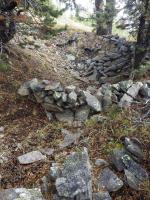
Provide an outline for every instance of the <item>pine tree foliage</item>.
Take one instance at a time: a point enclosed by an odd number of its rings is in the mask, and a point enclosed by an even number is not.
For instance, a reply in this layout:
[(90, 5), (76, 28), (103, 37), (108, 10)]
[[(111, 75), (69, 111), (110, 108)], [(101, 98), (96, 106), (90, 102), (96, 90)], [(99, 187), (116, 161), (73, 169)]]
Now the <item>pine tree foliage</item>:
[(55, 19), (64, 12), (62, 11), (64, 10), (57, 10), (52, 4), (50, 0), (1, 0), (0, 3), (0, 40), (1, 44), (6, 43), (13, 38), (16, 32), (16, 23), (20, 22), (24, 22), (25, 23), (28, 18), (21, 14), (25, 11), (30, 12), (32, 16), (38, 16), (40, 21), (40, 24), (43, 24), (44, 29), (50, 30), (56, 23)]
[(126, 28), (128, 28), (132, 34), (134, 34), (136, 37), (135, 57), (134, 66), (136, 68), (138, 68), (140, 64), (145, 57), (148, 51), (150, 51), (150, 0), (125, 0), (125, 12), (127, 17), (123, 19), (125, 22), (124, 24)]

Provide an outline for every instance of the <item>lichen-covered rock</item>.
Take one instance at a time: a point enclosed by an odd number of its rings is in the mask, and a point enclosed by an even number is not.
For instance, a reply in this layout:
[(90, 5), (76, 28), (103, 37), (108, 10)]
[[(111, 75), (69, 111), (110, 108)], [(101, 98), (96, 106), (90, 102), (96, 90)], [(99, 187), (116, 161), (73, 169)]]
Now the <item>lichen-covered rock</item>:
[(122, 162), (122, 157), (127, 154), (124, 148), (120, 149), (119, 148), (115, 148), (115, 150), (114, 148), (110, 156), (110, 159), (118, 171), (123, 171), (125, 167), (123, 161)]
[(141, 165), (135, 162), (129, 155), (126, 155), (122, 157), (122, 160), (125, 166), (126, 171), (127, 170), (131, 173), (138, 179), (140, 179), (138, 180), (142, 182), (141, 183), (145, 181), (149, 181), (149, 177), (148, 174), (145, 169), (143, 169)]
[(97, 183), (99, 188), (101, 189), (105, 189), (110, 192), (114, 192), (119, 190), (123, 185), (123, 183), (121, 179), (119, 179), (117, 175), (112, 171), (108, 168), (106, 168), (103, 170), (102, 171), (98, 179)]
[(82, 95), (83, 95), (86, 101), (89, 106), (90, 107), (92, 107), (90, 108), (97, 112), (103, 111), (102, 110), (102, 106), (100, 102), (95, 96), (90, 94), (89, 92), (85, 91), (83, 91)]
[(93, 200), (112, 200), (112, 199), (108, 192), (106, 191), (101, 191), (97, 193), (93, 193)]
[(73, 104), (75, 104), (77, 100), (77, 95), (75, 91), (73, 91), (69, 93), (68, 97), (68, 101)]
[(122, 107), (126, 107), (130, 106), (134, 99), (138, 94), (140, 89), (143, 85), (144, 84), (140, 82), (136, 82), (138, 83), (134, 83), (127, 91), (127, 94), (124, 94), (119, 103), (119, 106)]
[(75, 113), (75, 120), (78, 121), (83, 121), (87, 120), (90, 113), (90, 109), (89, 106), (81, 106), (78, 108), (77, 109)]
[(140, 189), (140, 185), (141, 181), (135, 176), (134, 175), (134, 174), (127, 170), (123, 171), (125, 172), (125, 176), (127, 183), (129, 186), (130, 187), (133, 189), (138, 190)]
[(86, 149), (85, 148), (83, 152), (75, 153), (73, 153), (67, 157), (62, 170), (62, 176), (56, 179), (56, 188), (59, 196), (71, 198), (75, 198), (85, 200), (92, 200), (92, 194), (91, 175), (91, 167), (90, 167), (88, 154)]
[(125, 136), (124, 143), (126, 150), (134, 156), (135, 156), (140, 159), (144, 158), (143, 157), (143, 153), (141, 147), (131, 139), (126, 137)]
[(45, 200), (44, 197), (43, 197), (41, 192), (40, 189), (36, 188), (32, 189), (20, 188), (14, 188), (12, 189), (1, 190), (0, 193), (0, 199), (3, 200)]

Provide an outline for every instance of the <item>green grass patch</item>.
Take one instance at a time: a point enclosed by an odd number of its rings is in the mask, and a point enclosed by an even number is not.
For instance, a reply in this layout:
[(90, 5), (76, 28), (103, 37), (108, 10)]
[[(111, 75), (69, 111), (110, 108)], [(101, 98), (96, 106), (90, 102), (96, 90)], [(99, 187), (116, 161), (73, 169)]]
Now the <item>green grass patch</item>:
[(10, 70), (10, 65), (4, 58), (0, 57), (0, 72), (6, 72)]

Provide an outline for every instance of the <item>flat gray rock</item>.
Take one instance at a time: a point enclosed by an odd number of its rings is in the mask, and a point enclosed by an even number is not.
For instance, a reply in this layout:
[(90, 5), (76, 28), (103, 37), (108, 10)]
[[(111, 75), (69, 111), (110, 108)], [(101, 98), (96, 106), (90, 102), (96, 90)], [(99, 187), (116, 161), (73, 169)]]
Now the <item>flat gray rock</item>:
[(125, 170), (126, 169), (131, 173), (138, 179), (141, 181), (148, 181), (149, 179), (148, 173), (147, 173), (145, 169), (143, 169), (141, 165), (135, 162), (130, 156), (126, 155), (122, 157), (122, 160), (125, 166)]
[(72, 154), (68, 156), (64, 164), (62, 171), (62, 176), (56, 180), (56, 188), (59, 196), (71, 198), (86, 200), (92, 200), (92, 192), (91, 173), (91, 168), (90, 166), (88, 154), (86, 148), (84, 148), (84, 151), (76, 153), (72, 153)]
[(77, 100), (77, 95), (75, 91), (73, 91), (69, 93), (68, 97), (68, 101), (73, 104), (75, 104)]
[(45, 157), (40, 151), (34, 151), (30, 152), (20, 156), (17, 158), (20, 164), (30, 164), (41, 160), (45, 160), (46, 159), (46, 155)]
[(110, 164), (108, 162), (103, 159), (96, 159), (95, 164), (97, 166), (108, 166)]
[(133, 81), (131, 80), (126, 80), (128, 81), (123, 81), (119, 82), (119, 88), (117, 89), (121, 89), (125, 91), (126, 91), (133, 85)]
[(138, 83), (134, 83), (127, 91), (127, 94), (124, 94), (119, 103), (119, 106), (122, 107), (126, 107), (130, 106), (136, 96), (138, 95), (139, 91), (143, 85), (144, 84), (140, 82), (136, 82)]
[(98, 186), (101, 189), (105, 189), (109, 191), (107, 192), (114, 192), (119, 190), (123, 185), (123, 183), (121, 179), (119, 179), (117, 175), (112, 171), (108, 168), (105, 168), (101, 173), (99, 177), (97, 182)]
[(30, 93), (29, 86), (28, 82), (25, 82), (24, 84), (19, 87), (21, 88), (19, 88), (17, 93), (21, 96), (28, 96)]
[(61, 113), (55, 113), (56, 119), (61, 122), (65, 122), (72, 123), (74, 120), (74, 114), (71, 110), (67, 109), (63, 112)]
[(50, 148), (42, 148), (44, 149), (40, 149), (40, 151), (43, 155), (44, 154), (48, 156), (50, 156), (54, 153), (54, 149)]
[(65, 87), (65, 91), (68, 93), (69, 93), (76, 90), (76, 86), (72, 85), (68, 85), (70, 86)]
[(100, 102), (96, 97), (92, 95), (88, 92), (87, 91), (83, 91), (83, 95), (87, 103), (91, 109), (97, 112), (103, 111), (102, 110), (102, 106)]
[(123, 171), (125, 167), (125, 166), (122, 160), (122, 157), (127, 154), (124, 148), (120, 149), (116, 148), (117, 149), (113, 149), (112, 154), (111, 152), (110, 158), (112, 162), (118, 171)]
[(101, 191), (97, 193), (93, 193), (93, 200), (112, 200), (112, 199), (108, 192), (106, 191)]
[(15, 189), (11, 189), (1, 190), (0, 193), (0, 200), (45, 200), (44, 197), (43, 197), (41, 192), (40, 189), (36, 188), (32, 189), (20, 188), (13, 188)]
[(59, 92), (55, 91), (53, 95), (54, 99), (56, 100), (60, 99), (62, 95), (61, 92)]
[(45, 87), (45, 88), (46, 91), (50, 91), (63, 92), (64, 89), (63, 88), (62, 84), (59, 82), (54, 82), (50, 84)]
[(140, 185), (141, 181), (137, 178), (134, 176), (134, 174), (127, 170), (125, 170), (125, 176), (127, 183), (129, 186), (130, 187), (135, 190), (139, 190), (140, 189)]
[(63, 109), (62, 108), (55, 104), (45, 103), (42, 104), (46, 111), (51, 112), (63, 112)]
[(125, 137), (124, 143), (126, 150), (132, 154), (132, 155), (138, 157), (136, 158), (142, 159), (143, 157), (143, 153), (141, 147), (136, 143), (132, 139)]
[(75, 113), (75, 120), (78, 121), (83, 121), (87, 120), (90, 113), (90, 109), (89, 106), (82, 106), (78, 108), (77, 109)]

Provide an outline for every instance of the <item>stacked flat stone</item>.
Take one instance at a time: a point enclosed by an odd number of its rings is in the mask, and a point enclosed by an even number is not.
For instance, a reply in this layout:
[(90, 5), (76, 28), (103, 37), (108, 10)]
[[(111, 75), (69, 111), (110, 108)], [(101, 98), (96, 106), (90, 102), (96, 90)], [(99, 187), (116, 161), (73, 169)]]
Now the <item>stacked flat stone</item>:
[(105, 83), (108, 79), (108, 77), (113, 77), (121, 73), (122, 72), (126, 72), (127, 69), (130, 69), (131, 64), (131, 60), (133, 53), (133, 45), (126, 41), (126, 40), (118, 38), (119, 37), (109, 36), (105, 36), (105, 40), (110, 43), (114, 45), (114, 47), (111, 51), (107, 52), (104, 53), (103, 56), (97, 56), (93, 58), (92, 58), (90, 63), (87, 63), (87, 67), (85, 75), (86, 76), (91, 80), (95, 80), (100, 82), (101, 83)]
[(148, 81), (144, 83), (140, 82), (135, 82), (134, 84), (132, 80), (124, 81), (120, 82), (116, 84), (104, 84), (98, 89), (94, 89), (94, 93), (90, 91), (88, 87), (86, 91), (85, 91), (78, 88), (72, 85), (65, 87), (59, 82), (53, 82), (51, 83), (47, 80), (43, 80), (41, 81), (36, 78), (26, 82), (19, 88), (18, 93), (22, 96), (27, 96), (34, 101), (42, 105), (44, 109), (49, 120), (53, 120), (53, 117), (62, 122), (85, 121), (90, 117), (96, 114), (109, 107), (114, 103), (121, 107), (128, 107), (135, 101), (137, 96), (140, 95), (140, 97), (145, 98), (146, 100), (150, 98), (150, 86)]
[(71, 85), (67, 87), (64, 87), (60, 82), (56, 82), (50, 83), (51, 82), (45, 80), (41, 81), (40, 81), (36, 78), (26, 82), (19, 88), (18, 93), (22, 96), (28, 96), (34, 100), (42, 105), (45, 110), (48, 117), (49, 118), (51, 118), (50, 113), (56, 114), (55, 115), (56, 119), (60, 121), (64, 121), (71, 122), (79, 118), (81, 122), (82, 121), (86, 120), (91, 112), (95, 112), (96, 113), (101, 111), (102, 110), (101, 103), (97, 98), (96, 96), (92, 95), (87, 91), (84, 91), (76, 87)]

